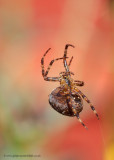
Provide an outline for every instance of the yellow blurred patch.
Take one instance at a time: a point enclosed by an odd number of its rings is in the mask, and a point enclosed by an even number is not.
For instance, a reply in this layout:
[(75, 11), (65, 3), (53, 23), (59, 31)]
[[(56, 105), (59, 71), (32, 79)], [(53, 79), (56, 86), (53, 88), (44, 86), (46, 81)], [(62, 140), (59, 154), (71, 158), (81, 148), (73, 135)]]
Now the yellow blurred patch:
[(114, 144), (111, 144), (107, 149), (105, 153), (105, 157), (104, 160), (114, 160)]

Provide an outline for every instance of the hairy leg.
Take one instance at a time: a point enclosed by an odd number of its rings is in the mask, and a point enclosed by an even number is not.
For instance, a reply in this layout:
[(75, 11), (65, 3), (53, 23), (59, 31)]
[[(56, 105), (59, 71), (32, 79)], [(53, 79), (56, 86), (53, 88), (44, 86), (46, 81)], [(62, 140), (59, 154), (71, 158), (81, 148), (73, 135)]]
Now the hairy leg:
[(44, 65), (44, 59), (47, 53), (48, 53), (51, 48), (49, 48), (44, 54), (41, 60), (41, 64), (42, 72), (42, 76), (46, 75), (45, 74)]
[(86, 102), (89, 103), (90, 106), (94, 113), (97, 117), (99, 120), (99, 117), (94, 107), (88, 98), (77, 88), (75, 88), (75, 91), (79, 93)]
[(69, 62), (68, 66), (70, 66), (73, 59), (73, 56), (72, 56)]
[(66, 71), (69, 72), (69, 70), (66, 59), (67, 55), (67, 50), (69, 46), (73, 47), (74, 49), (74, 46), (70, 44), (66, 44), (65, 47), (63, 59), (64, 66)]
[(74, 81), (76, 85), (77, 86), (84, 86), (84, 82), (82, 81), (76, 80)]
[(49, 81), (59, 81), (59, 77), (44, 77), (44, 80)]
[[(44, 54), (41, 60), (42, 74), (42, 75), (44, 78), (44, 80), (49, 81), (59, 81), (59, 77), (47, 77), (48, 74), (51, 67), (54, 62), (60, 60), (64, 58), (58, 58), (51, 61), (46, 71), (44, 69), (44, 59), (46, 55), (51, 48), (49, 48)], [(67, 56), (66, 58), (68, 58)]]
[(66, 101), (70, 112), (74, 114), (82, 125), (87, 129), (88, 129), (84, 123), (82, 121), (79, 116), (79, 112), (78, 114), (75, 108), (74, 108), (72, 104), (72, 100), (69, 94), (68, 96), (67, 94)]

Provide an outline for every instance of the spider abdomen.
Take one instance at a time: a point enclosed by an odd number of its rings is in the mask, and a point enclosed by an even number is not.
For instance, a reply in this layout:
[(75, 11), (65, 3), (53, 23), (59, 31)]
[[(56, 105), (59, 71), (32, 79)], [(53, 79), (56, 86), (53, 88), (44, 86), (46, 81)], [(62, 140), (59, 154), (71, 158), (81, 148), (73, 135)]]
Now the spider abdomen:
[[(57, 88), (53, 90), (49, 96), (49, 102), (52, 107), (53, 108), (58, 112), (64, 115), (69, 116), (75, 116), (75, 114), (73, 113), (71, 108), (69, 108), (67, 103), (66, 96), (62, 88), (61, 87), (57, 87)], [(70, 97), (71, 99), (71, 104), (73, 108), (74, 109), (75, 109), (77, 113), (80, 113), (82, 111), (83, 107), (83, 103), (81, 98), (79, 94), (75, 93), (72, 93)]]

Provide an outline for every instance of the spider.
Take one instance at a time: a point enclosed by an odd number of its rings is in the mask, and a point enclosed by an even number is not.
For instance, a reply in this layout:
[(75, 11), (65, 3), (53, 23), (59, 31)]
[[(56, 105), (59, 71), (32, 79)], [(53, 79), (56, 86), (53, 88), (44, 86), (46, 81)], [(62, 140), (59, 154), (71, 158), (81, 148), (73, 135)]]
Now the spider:
[[(74, 48), (74, 46), (70, 44), (66, 44), (65, 47), (64, 54), (62, 58), (53, 59), (50, 63), (46, 71), (44, 69), (44, 58), (51, 48), (48, 49), (43, 56), (41, 60), (42, 74), (44, 80), (49, 81), (60, 82), (60, 86), (53, 90), (49, 96), (49, 102), (52, 107), (53, 108), (58, 112), (64, 115), (74, 117), (72, 116), (76, 116), (80, 123), (87, 129), (86, 125), (83, 123), (79, 116), (79, 114), (83, 109), (83, 99), (88, 103), (93, 111), (99, 120), (99, 117), (94, 107), (90, 101), (77, 87), (78, 86), (84, 86), (84, 81), (74, 80), (70, 76), (75, 74), (69, 70), (69, 68), (73, 59), (73, 55), (71, 58), (68, 64), (67, 63), (67, 50), (69, 46)], [(52, 65), (55, 61), (59, 61), (57, 60), (63, 60), (63, 62), (65, 70), (64, 72), (60, 72), (59, 77), (49, 77), (47, 76)]]

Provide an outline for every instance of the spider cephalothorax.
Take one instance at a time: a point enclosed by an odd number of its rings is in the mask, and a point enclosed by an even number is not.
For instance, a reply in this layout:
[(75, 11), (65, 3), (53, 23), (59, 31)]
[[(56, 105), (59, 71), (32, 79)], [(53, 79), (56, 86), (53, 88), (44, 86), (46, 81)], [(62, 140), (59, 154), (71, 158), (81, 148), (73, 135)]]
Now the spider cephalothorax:
[[(69, 68), (71, 64), (73, 57), (73, 55), (71, 58), (68, 64), (66, 59), (68, 58), (67, 55), (67, 50), (69, 46), (73, 47), (74, 49), (74, 46), (70, 44), (67, 44), (65, 47), (64, 54), (62, 58), (58, 58), (51, 61), (46, 71), (44, 69), (44, 58), (50, 49), (50, 48), (46, 51), (41, 60), (42, 74), (44, 80), (49, 81), (56, 81), (60, 82), (60, 86), (53, 90), (49, 96), (49, 102), (52, 107), (58, 112), (64, 115), (69, 116), (76, 116), (78, 119), (86, 129), (87, 129), (86, 125), (83, 123), (79, 116), (79, 113), (82, 111), (83, 107), (83, 103), (82, 98), (89, 104), (92, 110), (93, 110), (97, 117), (99, 119), (98, 115), (94, 107), (91, 103), (89, 99), (76, 87), (79, 86), (83, 86), (85, 82), (77, 80), (73, 80), (70, 76), (75, 74), (70, 71), (69, 72)], [(53, 63), (59, 60), (63, 60), (63, 63), (65, 68), (65, 72), (60, 72), (59, 77), (47, 77), (49, 71)]]

